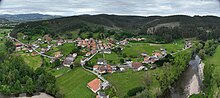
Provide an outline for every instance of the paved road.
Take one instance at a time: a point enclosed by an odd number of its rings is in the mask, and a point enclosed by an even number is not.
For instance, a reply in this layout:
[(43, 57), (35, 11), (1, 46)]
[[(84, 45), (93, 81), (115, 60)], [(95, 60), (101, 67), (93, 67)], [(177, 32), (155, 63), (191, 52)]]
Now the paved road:
[[(10, 33), (8, 33), (7, 37), (10, 39), (15, 41), (21, 44), (26, 47), (27, 47), (29, 46), (25, 44), (17, 39), (10, 36)], [(34, 48), (31, 47), (31, 49), (40, 55), (51, 59), (55, 58), (56, 57), (52, 57), (41, 53)]]
[[(82, 68), (87, 71), (95, 75), (104, 82), (110, 83), (105, 79), (103, 78), (105, 77), (103, 77), (97, 73), (88, 69), (83, 66), (85, 65), (82, 65)], [(91, 60), (96, 54), (98, 54), (99, 51), (96, 52), (96, 53), (91, 56), (87, 59), (84, 60), (84, 62)]]
[(186, 48), (183, 49), (178, 51), (174, 53), (171, 53), (171, 55), (173, 55), (186, 50), (190, 48), (188, 48), (184, 49)]

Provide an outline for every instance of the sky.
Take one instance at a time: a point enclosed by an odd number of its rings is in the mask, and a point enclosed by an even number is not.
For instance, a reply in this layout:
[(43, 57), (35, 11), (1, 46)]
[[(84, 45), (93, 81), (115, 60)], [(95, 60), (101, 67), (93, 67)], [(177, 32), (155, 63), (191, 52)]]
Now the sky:
[(220, 16), (220, 5), (219, 0), (0, 0), (1, 1), (0, 10), (0, 14), (22, 14), (35, 13), (46, 14), (55, 15), (70, 16), (75, 15), (90, 14), (94, 15), (95, 14), (107, 14), (128, 15), (147, 16), (158, 15), (162, 16), (175, 15), (191, 15), (189, 16), (199, 15), (203, 16), (204, 15), (211, 15)]

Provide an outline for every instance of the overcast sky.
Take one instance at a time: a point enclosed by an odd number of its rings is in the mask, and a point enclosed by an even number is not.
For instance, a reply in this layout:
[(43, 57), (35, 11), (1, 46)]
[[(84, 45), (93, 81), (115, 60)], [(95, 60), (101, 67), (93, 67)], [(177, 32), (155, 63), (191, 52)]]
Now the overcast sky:
[(191, 15), (191, 16), (196, 15), (215, 15), (220, 16), (220, 5), (219, 0), (2, 0), (2, 2), (0, 6), (0, 14), (17, 14), (38, 13), (45, 14), (58, 15), (69, 16), (73, 15), (90, 14), (109, 14), (130, 15), (139, 15), (143, 16), (158, 15), (174, 15), (178, 14)]

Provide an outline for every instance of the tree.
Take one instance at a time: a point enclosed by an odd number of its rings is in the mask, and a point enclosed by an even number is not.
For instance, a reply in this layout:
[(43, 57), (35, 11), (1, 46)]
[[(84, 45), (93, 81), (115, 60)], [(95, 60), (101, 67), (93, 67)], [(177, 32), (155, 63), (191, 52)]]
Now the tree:
[(73, 64), (71, 64), (70, 67), (72, 70), (74, 68)]
[(14, 85), (13, 88), (14, 86), (14, 92), (17, 94), (21, 92), (22, 92), (21, 89), (22, 88), (21, 84), (19, 80), (17, 80)]
[(124, 59), (120, 59), (120, 63), (123, 64), (124, 63)]
[(11, 53), (15, 50), (15, 46), (12, 41), (8, 40), (6, 40), (5, 44), (7, 52), (10, 53)]
[(57, 67), (61, 65), (61, 61), (58, 59), (57, 58), (54, 62), (53, 67)]
[(200, 58), (204, 60), (205, 58), (205, 50), (203, 49), (201, 49), (198, 54), (200, 57)]
[(25, 91), (30, 94), (32, 94), (34, 91), (35, 86), (32, 79), (29, 77), (28, 78), (26, 81), (25, 87)]

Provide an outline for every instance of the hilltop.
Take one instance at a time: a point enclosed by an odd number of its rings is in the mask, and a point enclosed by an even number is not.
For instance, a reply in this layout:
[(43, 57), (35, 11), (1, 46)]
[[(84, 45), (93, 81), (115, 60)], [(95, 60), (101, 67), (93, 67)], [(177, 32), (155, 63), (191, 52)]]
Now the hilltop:
[[(147, 17), (139, 16), (125, 16), (111, 15), (102, 14), (98, 15), (84, 15), (65, 17), (47, 20), (22, 23), (16, 26), (12, 33), (12, 36), (16, 36), (17, 32), (21, 32), (27, 35), (33, 36), (34, 35), (42, 35), (49, 34), (53, 36), (69, 36), (72, 31), (83, 33), (87, 33), (87, 35), (99, 32), (100, 33), (105, 33), (106, 37), (117, 34), (116, 38), (117, 37), (121, 38), (126, 37), (131, 37), (143, 35), (152, 35), (161, 36), (156, 40), (160, 40), (166, 39), (165, 42), (169, 42), (173, 40), (171, 39), (186, 38), (197, 37), (203, 40), (206, 40), (212, 37), (218, 38), (219, 36), (218, 31), (219, 33), (220, 18), (215, 16), (195, 16), (193, 17), (184, 15), (164, 16), (165, 17), (159, 16), (151, 16)], [(207, 33), (211, 33), (207, 37)], [(162, 39), (161, 38), (162, 35)]]
[(34, 13), (35, 14), (20, 14), (14, 15), (6, 14), (0, 15), (0, 18), (3, 18), (8, 20), (12, 22), (20, 22), (35, 21), (44, 20), (57, 18), (60, 17), (62, 16), (60, 16), (46, 15)]

